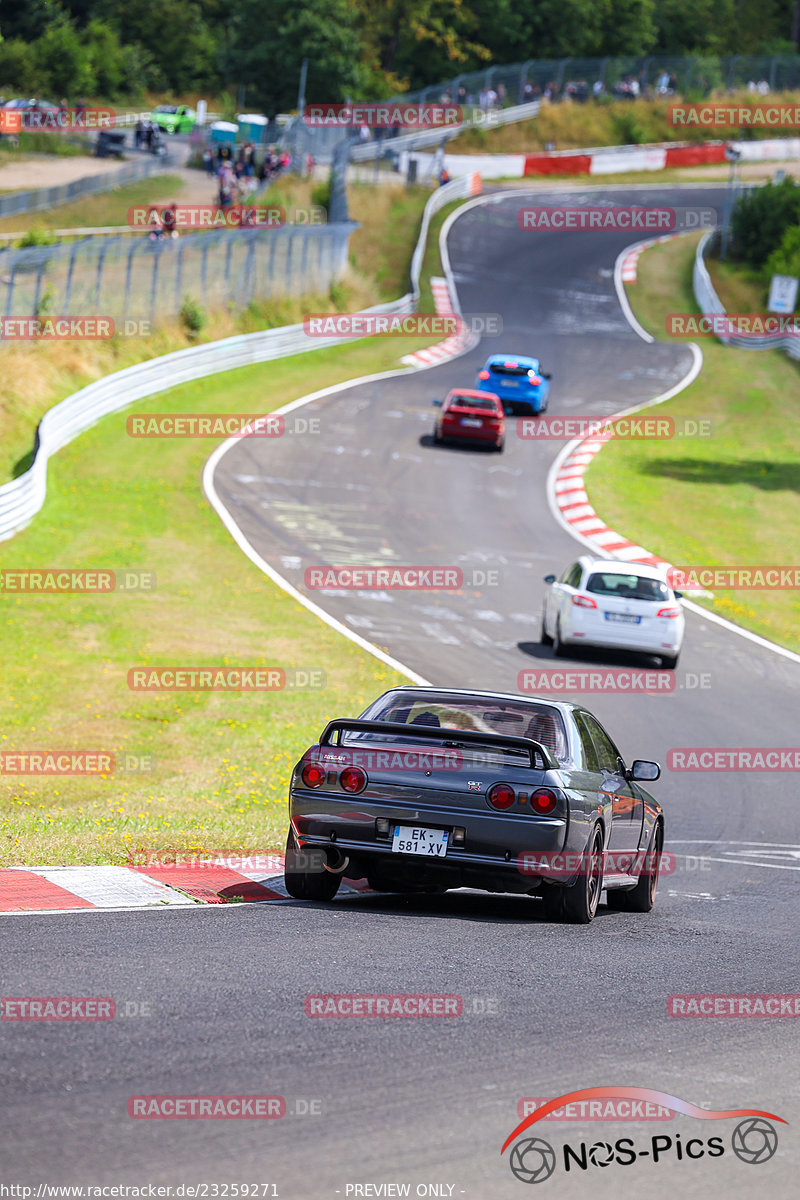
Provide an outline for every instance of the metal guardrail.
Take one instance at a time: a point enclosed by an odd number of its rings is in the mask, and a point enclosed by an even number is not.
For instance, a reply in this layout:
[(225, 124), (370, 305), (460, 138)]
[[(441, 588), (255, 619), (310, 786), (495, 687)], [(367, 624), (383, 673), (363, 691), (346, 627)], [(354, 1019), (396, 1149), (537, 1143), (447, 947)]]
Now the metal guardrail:
[(67, 184), (0, 195), (0, 218), (26, 213), (43, 211), (88, 195), (109, 191), (123, 185), (154, 174), (164, 174), (168, 169), (168, 158), (148, 156), (138, 161), (126, 163), (117, 170), (82, 177)]
[[(48, 459), (66, 444), (104, 417), (124, 409), (130, 404), (187, 382), (220, 372), (323, 348), (319, 341), (308, 338), (301, 323), (276, 329), (236, 336), (171, 353), (122, 370), (90, 384), (62, 401), (47, 412), (39, 424), (33, 464), (24, 474), (0, 487), (0, 540), (7, 539), (27, 525), (45, 502)], [(411, 269), (412, 291), (397, 300), (376, 306), (368, 311), (376, 313), (400, 313), (413, 311), (419, 296), (419, 278), (429, 223), (433, 214), (452, 200), (469, 196), (474, 191), (471, 177), (464, 177), (435, 191), (426, 204)], [(324, 340), (324, 347), (353, 340), (345, 337)]]
[[(713, 286), (705, 260), (705, 254), (711, 240), (715, 235), (713, 230), (703, 236), (697, 247), (693, 271), (693, 288), (696, 301), (702, 313), (707, 316), (724, 314), (726, 311)], [(800, 335), (789, 334), (778, 336), (746, 336), (733, 334), (729, 335), (719, 334), (718, 338), (723, 344), (750, 350), (785, 349), (791, 358), (800, 360)]]
[(536, 101), (503, 109), (494, 109), (483, 112), (476, 108), (464, 122), (457, 125), (422, 130), (417, 132), (356, 143), (351, 147), (350, 158), (352, 162), (365, 161), (386, 155), (421, 149), (452, 139), (472, 128), (485, 130), (534, 118), (540, 112), (541, 102)]

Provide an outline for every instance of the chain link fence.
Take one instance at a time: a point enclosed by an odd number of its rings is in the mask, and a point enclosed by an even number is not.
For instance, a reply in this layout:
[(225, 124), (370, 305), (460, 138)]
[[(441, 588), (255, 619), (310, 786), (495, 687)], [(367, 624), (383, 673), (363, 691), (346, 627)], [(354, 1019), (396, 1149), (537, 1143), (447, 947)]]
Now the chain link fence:
[(590, 101), (594, 95), (632, 98), (637, 94), (707, 95), (717, 89), (732, 91), (746, 89), (750, 83), (765, 86), (772, 92), (800, 88), (800, 55), (735, 55), (731, 56), (687, 57), (671, 56), (538, 59), (461, 74), (453, 78), (395, 98), (407, 102), (440, 102), (446, 97), (450, 102), (479, 103), (481, 94), (492, 90), (497, 93), (500, 107), (519, 104), (548, 93), (551, 100), (567, 96), (576, 101)]
[(178, 314), (187, 296), (209, 309), (235, 305), (238, 309), (257, 299), (327, 292), (346, 265), (348, 238), (357, 225), (346, 220), (334, 224), (275, 228), (223, 229), (152, 240), (148, 234), (90, 237), (50, 246), (0, 250), (0, 310), (6, 317), (104, 315), (121, 322), (130, 319), (153, 321)]

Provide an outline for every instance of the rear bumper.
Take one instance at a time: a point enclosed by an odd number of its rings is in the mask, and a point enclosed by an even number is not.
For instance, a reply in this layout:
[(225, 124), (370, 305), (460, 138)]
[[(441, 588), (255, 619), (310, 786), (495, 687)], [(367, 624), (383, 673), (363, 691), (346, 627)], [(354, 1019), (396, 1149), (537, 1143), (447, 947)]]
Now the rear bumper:
[[(343, 854), (350, 861), (346, 873), (354, 878), (377, 873), (405, 883), (430, 883), (450, 887), (472, 886), (489, 890), (527, 892), (537, 888), (542, 879), (520, 870), (520, 855), (533, 851), (563, 851), (567, 838), (567, 818), (526, 816), (519, 818), (500, 813), (444, 810), (426, 806), (423, 811), (366, 802), (356, 808), (358, 798), (352, 798), (345, 805), (335, 801), (328, 807), (320, 796), (307, 799), (300, 793), (292, 798), (291, 823), (299, 849), (324, 848), (335, 864)], [(446, 855), (437, 858), (392, 852), (392, 832), (397, 824), (448, 830), (449, 836)], [(463, 846), (453, 845), (452, 832), (457, 827), (467, 830)], [(389, 835), (377, 835), (376, 820), (389, 818)]]

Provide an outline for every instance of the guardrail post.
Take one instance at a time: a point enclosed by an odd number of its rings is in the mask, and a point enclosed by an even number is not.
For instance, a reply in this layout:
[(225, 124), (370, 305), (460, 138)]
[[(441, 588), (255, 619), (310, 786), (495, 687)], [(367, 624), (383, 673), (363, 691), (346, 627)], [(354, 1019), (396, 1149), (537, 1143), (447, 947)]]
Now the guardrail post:
[(154, 323), (156, 312), (156, 304), (157, 284), (161, 246), (161, 242), (154, 242), (152, 251), (153, 255), (153, 266), (151, 286), (150, 309), (150, 321)]
[(182, 264), (184, 248), (182, 243), (177, 255), (176, 274), (175, 303), (176, 310), (180, 311), (181, 303), (182, 269)]

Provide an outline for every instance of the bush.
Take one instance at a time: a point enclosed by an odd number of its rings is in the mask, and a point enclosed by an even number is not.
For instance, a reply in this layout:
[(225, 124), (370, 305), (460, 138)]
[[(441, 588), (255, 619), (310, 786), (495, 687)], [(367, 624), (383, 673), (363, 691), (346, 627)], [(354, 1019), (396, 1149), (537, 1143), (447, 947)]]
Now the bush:
[(184, 300), (179, 313), (181, 324), (190, 336), (197, 336), (206, 325), (207, 317), (205, 310), (191, 297), (187, 296)]
[(312, 187), (311, 194), (311, 199), (312, 205), (319, 206), (325, 210), (326, 215), (329, 215), (331, 196), (331, 181), (329, 175), (328, 179), (318, 183)]
[(735, 205), (732, 217), (732, 231), (734, 252), (737, 258), (756, 268), (763, 268), (772, 254), (777, 251), (789, 229), (800, 224), (800, 185), (788, 178), (778, 183), (770, 183), (762, 187), (753, 188), (741, 194)]
[(800, 277), (800, 223), (787, 229), (778, 247), (767, 260), (765, 273), (769, 279), (774, 274)]
[(59, 239), (41, 226), (32, 226), (23, 236), (17, 245), (21, 248), (44, 246), (55, 245)]

